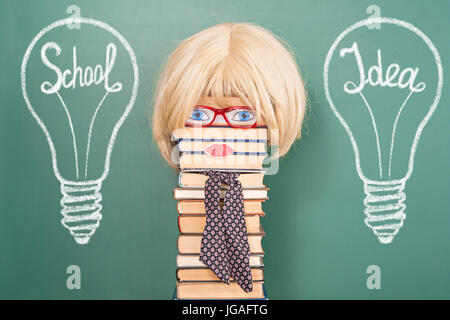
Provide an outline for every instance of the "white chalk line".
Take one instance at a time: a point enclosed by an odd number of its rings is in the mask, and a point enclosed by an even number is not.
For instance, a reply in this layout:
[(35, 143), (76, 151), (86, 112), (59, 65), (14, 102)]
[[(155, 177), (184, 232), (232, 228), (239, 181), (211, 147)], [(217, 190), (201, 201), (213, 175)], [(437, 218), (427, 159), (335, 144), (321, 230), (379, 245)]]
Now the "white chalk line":
[(388, 176), (390, 179), (391, 174), (391, 170), (392, 160), (393, 151), (395, 139), (397, 124), (403, 109), (411, 96), (413, 92), (412, 89), (406, 98), (399, 109), (399, 110), (395, 119), (392, 132), (391, 139), (390, 150), (389, 159), (389, 163)]
[[(344, 30), (335, 40), (329, 50), (325, 60), (323, 73), (325, 94), (328, 102), (332, 110), (348, 134), (354, 152), (356, 169), (359, 176), (364, 183), (364, 192), (371, 201), (377, 201), (378, 197), (370, 193), (388, 187), (385, 191), (398, 189), (402, 194), (406, 182), (410, 177), (413, 171), (414, 163), (414, 159), (418, 143), (424, 128), (433, 114), (440, 100), (443, 84), (443, 72), (441, 58), (436, 48), (429, 38), (421, 31), (413, 25), (404, 21), (392, 18), (377, 17), (363, 20), (355, 23)], [(408, 163), (408, 169), (404, 177), (399, 179), (384, 181), (373, 180), (366, 177), (361, 168), (360, 162), (359, 149), (350, 127), (338, 111), (331, 98), (329, 87), (329, 81), (328, 72), (331, 59), (337, 47), (344, 37), (352, 31), (358, 28), (375, 23), (384, 23), (396, 25), (405, 28), (414, 33), (422, 39), (433, 54), (438, 74), (438, 80), (435, 97), (426, 115), (420, 123), (415, 134), (413, 142), (410, 151), (410, 155)], [(401, 196), (398, 201), (397, 205), (385, 206), (377, 206), (369, 205), (368, 199), (365, 211), (366, 216), (365, 223), (371, 228), (381, 243), (388, 244), (392, 242), (393, 238), (398, 232), (403, 225), (403, 221), (406, 217), (404, 211), (407, 206), (403, 203), (406, 197)], [(383, 229), (379, 226), (372, 227), (369, 223), (371, 219), (375, 219), (372, 214), (374, 212), (381, 212), (387, 210), (399, 210), (394, 217), (399, 218), (400, 222), (396, 224), (385, 224), (386, 230), (393, 230), (390, 232), (379, 232)]]
[(21, 81), (22, 93), (28, 109), (35, 119), (45, 134), (51, 152), (53, 168), (55, 175), (61, 183), (73, 183), (73, 179), (65, 179), (59, 171), (57, 164), (57, 156), (55, 146), (47, 128), (34, 109), (29, 99), (26, 86), (26, 68), (32, 51), (38, 41), (47, 33), (53, 29), (76, 22), (96, 26), (114, 35), (121, 43), (129, 54), (133, 71), (133, 82), (130, 99), (126, 107), (124, 112), (114, 127), (107, 149), (104, 170), (100, 178), (89, 181), (104, 180), (109, 172), (110, 162), (110, 158), (116, 137), (119, 130), (134, 105), (136, 99), (139, 82), (139, 74), (137, 60), (133, 50), (126, 39), (117, 31), (106, 23), (93, 19), (81, 17), (71, 17), (59, 20), (52, 23), (43, 29), (33, 38), (24, 55), (21, 67)]
[[(72, 236), (74, 236), (76, 241), (81, 244), (87, 243), (98, 227), (102, 216), (101, 212), (102, 206), (100, 203), (102, 200), (102, 196), (100, 192), (101, 188), (101, 182), (95, 185), (90, 184), (85, 187), (61, 184), (61, 191), (63, 196), (60, 202), (62, 207), (61, 214), (64, 216), (61, 222), (64, 227), (68, 229)], [(72, 203), (84, 203), (81, 205), (74, 206)], [(78, 214), (81, 212), (91, 212), (86, 214)], [(69, 225), (72, 223), (78, 223), (78, 225)], [(90, 221), (95, 221), (95, 223), (86, 223)]]
[(91, 120), (89, 129), (87, 147), (86, 151), (85, 164), (85, 173), (84, 177), (87, 178), (88, 164), (89, 154), (90, 150), (91, 138), (93, 127), (97, 114), (104, 101), (110, 92), (112, 90), (108, 89), (104, 95), (100, 102), (96, 108), (93, 116)]
[(76, 177), (78, 180), (79, 176), (78, 157), (77, 147), (76, 138), (71, 117), (67, 107), (59, 92), (55, 92), (64, 109), (68, 120), (71, 132), (73, 143), (75, 165)]
[[(78, 244), (87, 244), (97, 228), (102, 217), (100, 211), (103, 207), (99, 204), (102, 199), (100, 191), (102, 182), (108, 174), (110, 166), (110, 158), (117, 134), (120, 128), (133, 107), (136, 99), (139, 82), (139, 74), (137, 60), (133, 50), (126, 39), (117, 31), (106, 23), (89, 18), (77, 17), (71, 17), (59, 20), (52, 23), (43, 29), (33, 38), (24, 55), (21, 66), (21, 85), (23, 97), (28, 109), (43, 131), (49, 146), (51, 154), (53, 170), (57, 178), (61, 184), (61, 191), (63, 195), (61, 202), (62, 208), (61, 213), (63, 216), (62, 223), (70, 232)], [(104, 169), (100, 177), (101, 178), (84, 181), (75, 181), (63, 177), (59, 171), (57, 163), (57, 155), (54, 143), (46, 126), (34, 109), (29, 99), (27, 91), (26, 82), (27, 78), (26, 74), (27, 66), (31, 53), (36, 44), (46, 33), (55, 28), (74, 23), (78, 23), (89, 24), (100, 28), (114, 35), (121, 43), (129, 54), (133, 71), (133, 81), (130, 98), (124, 112), (114, 127), (107, 148)], [(95, 196), (88, 195), (78, 196), (67, 194), (75, 190), (72, 188), (79, 188), (77, 192), (94, 191)], [(83, 223), (89, 220), (97, 221), (94, 225), (85, 223), (83, 226), (70, 226), (66, 223), (75, 222)], [(68, 205), (68, 203), (90, 201), (88, 204), (73, 207)], [(79, 212), (92, 211), (92, 213), (73, 216), (69, 216), (69, 213)], [(89, 232), (79, 232), (84, 230)]]
[[(372, 110), (363, 93), (360, 90), (359, 94), (368, 110), (368, 111), (370, 115), (373, 129), (375, 134), (377, 150), (378, 155), (379, 175), (379, 176), (381, 180), (383, 175), (382, 172), (382, 157), (380, 145), (379, 136), (375, 118), (373, 114)], [(356, 84), (352, 81), (347, 81), (352, 84), (353, 84), (356, 89)]]
[(441, 95), (443, 83), (443, 74), (441, 58), (436, 48), (429, 38), (421, 31), (413, 25), (404, 21), (392, 18), (379, 17), (375, 17), (359, 21), (345, 29), (335, 40), (329, 50), (325, 60), (323, 73), (325, 94), (328, 102), (335, 115), (344, 127), (350, 139), (355, 156), (355, 163), (358, 174), (363, 181), (368, 182), (373, 182), (384, 183), (381, 181), (373, 180), (366, 177), (362, 171), (360, 163), (359, 151), (358, 146), (351, 130), (344, 118), (339, 113), (331, 98), (329, 87), (329, 79), (328, 72), (331, 59), (337, 47), (344, 37), (352, 31), (361, 27), (376, 23), (383, 23), (396, 25), (407, 29), (414, 33), (422, 39), (433, 54), (438, 74), (438, 83), (436, 89), (436, 95), (427, 114), (418, 126), (412, 146), (408, 164), (408, 170), (404, 178), (395, 180), (400, 182), (409, 179), (413, 170), (415, 152), (422, 133), (423, 129), (433, 114), (439, 102)]
[[(397, 235), (400, 229), (403, 225), (403, 221), (407, 218), (404, 212), (407, 206), (403, 203), (406, 199), (406, 195), (404, 192), (405, 183), (393, 183), (390, 185), (373, 185), (365, 183), (364, 186), (364, 191), (366, 195), (364, 202), (365, 207), (364, 212), (366, 216), (364, 222), (369, 227), (382, 243), (391, 243), (395, 235)], [(397, 220), (398, 222), (394, 223), (390, 221)], [(386, 191), (391, 193), (385, 195)], [(392, 202), (385, 204), (380, 203)], [(380, 195), (376, 193), (383, 193)]]

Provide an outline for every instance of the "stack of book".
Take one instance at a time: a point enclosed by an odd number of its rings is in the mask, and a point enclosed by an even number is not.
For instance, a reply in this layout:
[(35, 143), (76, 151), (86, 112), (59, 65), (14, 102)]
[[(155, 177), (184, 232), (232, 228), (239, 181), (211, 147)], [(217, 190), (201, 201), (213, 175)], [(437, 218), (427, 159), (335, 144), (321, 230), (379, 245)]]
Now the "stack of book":
[[(268, 199), (267, 193), (269, 189), (263, 185), (264, 172), (262, 164), (266, 156), (267, 132), (266, 127), (246, 129), (239, 129), (224, 127), (208, 127), (206, 128), (186, 128), (179, 130), (173, 134), (173, 139), (177, 141), (180, 173), (178, 186), (174, 190), (174, 199), (178, 201), (177, 207), (179, 215), (178, 219), (179, 233), (178, 243), (176, 299), (262, 299), (266, 298), (264, 286), (262, 237), (265, 235), (260, 220), (264, 215), (261, 204)], [(204, 187), (208, 176), (202, 173), (207, 170), (229, 171), (241, 173), (238, 179), (242, 183), (244, 203), (245, 218), (250, 249), (250, 264), (254, 291), (246, 293), (232, 278), (229, 285), (220, 281), (214, 273), (199, 260), (203, 230), (206, 223), (206, 215), (204, 201), (205, 194)], [(227, 185), (222, 184), (221, 196), (222, 202), (227, 189)]]

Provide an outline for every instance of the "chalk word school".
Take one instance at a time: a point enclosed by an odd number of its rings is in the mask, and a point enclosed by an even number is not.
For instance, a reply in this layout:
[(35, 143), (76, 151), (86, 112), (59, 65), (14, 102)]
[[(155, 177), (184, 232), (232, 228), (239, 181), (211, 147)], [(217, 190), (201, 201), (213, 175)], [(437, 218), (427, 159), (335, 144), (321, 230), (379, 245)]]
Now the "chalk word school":
[(59, 91), (62, 87), (75, 89), (78, 87), (89, 87), (93, 85), (97, 86), (103, 83), (104, 87), (107, 92), (118, 92), (122, 90), (122, 83), (116, 81), (111, 87), (109, 84), (109, 79), (111, 71), (113, 70), (117, 53), (117, 48), (114, 43), (109, 43), (106, 48), (105, 59), (105, 66), (98, 64), (95, 67), (87, 66), (83, 68), (77, 64), (77, 48), (73, 45), (72, 56), (73, 65), (71, 69), (66, 69), (63, 71), (58, 66), (51, 62), (48, 56), (49, 50), (51, 49), (55, 51), (56, 56), (60, 55), (62, 51), (61, 47), (55, 42), (48, 42), (41, 47), (41, 59), (44, 65), (55, 72), (56, 76), (56, 80), (53, 84), (49, 81), (45, 81), (42, 83), (40, 88), (43, 93), (48, 94), (53, 94)]

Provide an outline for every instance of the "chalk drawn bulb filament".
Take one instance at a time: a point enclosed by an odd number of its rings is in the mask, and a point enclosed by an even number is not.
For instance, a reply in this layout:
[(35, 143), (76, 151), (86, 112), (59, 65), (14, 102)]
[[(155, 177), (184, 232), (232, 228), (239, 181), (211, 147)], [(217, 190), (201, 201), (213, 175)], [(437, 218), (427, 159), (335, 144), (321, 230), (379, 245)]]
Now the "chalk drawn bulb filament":
[[(125, 38), (114, 29), (105, 23), (92, 19), (80, 17), (72, 17), (54, 22), (39, 32), (32, 40), (23, 58), (21, 69), (21, 83), (23, 96), (28, 109), (41, 128), (45, 135), (51, 152), (53, 168), (56, 177), (59, 181), (62, 197), (60, 201), (62, 218), (61, 223), (70, 232), (77, 244), (87, 244), (99, 226), (102, 218), (102, 184), (109, 172), (111, 153), (119, 130), (135, 103), (138, 85), (138, 68), (135, 54)], [(84, 74), (80, 72), (78, 80), (76, 70), (82, 69), (76, 66), (77, 62), (77, 50), (75, 46), (61, 48), (57, 42), (50, 41), (40, 47), (36, 44), (45, 35), (53, 29), (70, 26), (75, 23), (79, 23), (107, 33), (109, 38), (113, 35), (115, 40), (109, 42), (105, 47), (105, 66), (98, 65), (94, 68), (86, 67)], [(75, 166), (72, 173), (60, 172), (61, 162), (57, 146), (47, 127), (53, 124), (44, 122), (38, 113), (42, 107), (42, 100), (36, 99), (31, 103), (28, 90), (34, 90), (37, 85), (43, 96), (56, 97), (63, 109), (64, 119), (57, 119), (62, 123), (67, 123), (67, 126), (55, 126), (51, 128), (70, 128), (71, 141), (64, 142), (72, 145)], [(78, 135), (71, 114), (71, 106), (58, 91), (66, 89), (70, 90), (99, 85), (104, 85), (105, 92), (100, 100), (94, 103), (86, 119), (89, 129), (86, 135)], [(100, 130), (99, 123), (108, 117), (99, 119), (99, 111), (104, 103), (110, 103), (108, 108), (118, 108), (118, 117), (112, 125), (103, 127), (112, 127), (112, 133), (107, 132), (106, 146), (103, 146), (107, 153), (101, 155), (102, 173), (90, 173), (88, 165), (93, 156), (91, 138)], [(123, 92), (127, 95), (128, 103), (114, 104), (114, 94), (120, 93), (125, 87), (121, 82), (109, 83), (109, 75), (113, 68), (117, 55), (117, 44), (121, 45), (127, 54), (131, 64), (133, 78), (131, 86), (127, 86), (129, 92)], [(56, 75), (57, 80), (53, 82), (45, 81), (40, 84), (33, 82), (28, 73), (27, 66), (31, 55), (35, 46), (39, 53), (42, 63)], [(55, 57), (64, 52), (73, 53), (73, 70), (68, 69), (62, 70), (50, 61), (48, 56)], [(77, 140), (81, 136), (87, 136), (86, 147), (79, 150), (81, 143)], [(79, 32), (84, 32), (90, 28), (84, 27)], [(64, 28), (69, 34), (68, 39), (70, 39), (70, 29)], [(51, 134), (56, 135), (54, 129)], [(84, 170), (79, 169), (84, 165)]]
[[(326, 57), (324, 65), (324, 87), (327, 100), (333, 112), (347, 132), (354, 152), (356, 169), (359, 176), (362, 181), (365, 195), (364, 202), (365, 223), (377, 237), (380, 243), (387, 244), (391, 243), (403, 225), (406, 218), (405, 210), (406, 206), (405, 184), (412, 174), (416, 149), (424, 128), (436, 109), (441, 96), (443, 81), (443, 73), (441, 60), (437, 50), (429, 38), (421, 31), (411, 24), (397, 19), (380, 17), (374, 17), (357, 22), (343, 31), (333, 43)], [(395, 155), (396, 139), (399, 130), (398, 123), (407, 104), (413, 103), (414, 96), (422, 93), (430, 85), (418, 80), (419, 68), (410, 67), (400, 70), (400, 64), (392, 63), (386, 70), (384, 77), (381, 68), (381, 60), (383, 48), (377, 50), (377, 67), (373, 66), (365, 73), (357, 41), (350, 45), (348, 40), (341, 41), (355, 30), (364, 27), (378, 25), (397, 27), (410, 33), (425, 43), (427, 49), (431, 51), (437, 73), (437, 83), (430, 102), (425, 105), (415, 105), (413, 110), (418, 110), (426, 108), (423, 113), (415, 112), (417, 119), (418, 126), (412, 127), (412, 143), (408, 145), (409, 156), (400, 178), (392, 178), (392, 163)], [(363, 170), (360, 156), (365, 146), (358, 144), (358, 136), (350, 125), (352, 119), (344, 119), (344, 108), (355, 102), (350, 99), (340, 101), (334, 96), (334, 92), (339, 92), (348, 98), (354, 95), (360, 97), (361, 104), (367, 111), (371, 125), (362, 128), (373, 132), (375, 148), (378, 154), (376, 176), (367, 176)], [(392, 123), (391, 131), (384, 135), (379, 130), (376, 117), (369, 102), (364, 93), (364, 88), (368, 86), (387, 88), (396, 88), (408, 91), (400, 104)], [(337, 63), (347, 56), (352, 58), (359, 72), (356, 83), (350, 80), (345, 82), (342, 88), (333, 88), (333, 95), (330, 92), (330, 86), (336, 85), (329, 81), (330, 73), (330, 62)], [(388, 152), (382, 153), (380, 139), (384, 136), (391, 138), (384, 144), (390, 146)], [(374, 29), (366, 32), (371, 33), (382, 32)], [(376, 80), (371, 76), (378, 72)], [(362, 164), (366, 169), (368, 165)]]

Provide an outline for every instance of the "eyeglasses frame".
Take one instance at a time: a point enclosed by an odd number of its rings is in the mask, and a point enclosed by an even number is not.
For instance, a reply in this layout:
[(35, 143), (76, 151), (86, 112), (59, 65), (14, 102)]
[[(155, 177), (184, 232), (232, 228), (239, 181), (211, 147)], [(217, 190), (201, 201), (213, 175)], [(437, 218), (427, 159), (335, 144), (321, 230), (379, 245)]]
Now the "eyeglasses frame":
[(219, 109), (212, 107), (204, 105), (195, 105), (194, 110), (199, 107), (208, 109), (214, 112), (214, 116), (212, 120), (208, 124), (196, 125), (186, 124), (188, 123), (184, 124), (189, 127), (210, 127), (211, 125), (219, 114), (223, 117), (228, 125), (233, 128), (244, 129), (256, 128), (257, 124), (256, 120), (255, 123), (251, 126), (243, 127), (232, 125), (229, 121), (226, 115), (227, 112), (232, 110), (241, 109), (253, 111), (251, 110), (254, 110), (246, 106), (233, 106), (221, 109)]

